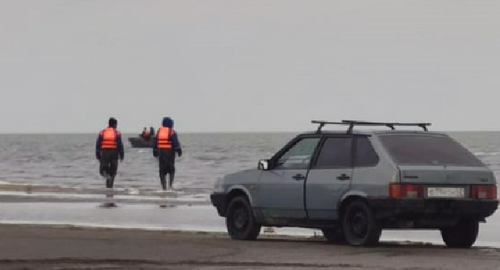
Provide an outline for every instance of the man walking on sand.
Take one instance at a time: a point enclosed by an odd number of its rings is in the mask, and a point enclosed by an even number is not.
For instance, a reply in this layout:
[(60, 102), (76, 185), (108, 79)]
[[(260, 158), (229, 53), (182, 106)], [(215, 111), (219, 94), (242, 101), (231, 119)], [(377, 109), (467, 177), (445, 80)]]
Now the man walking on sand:
[[(173, 120), (169, 117), (163, 117), (162, 127), (158, 129), (153, 146), (153, 155), (158, 158), (159, 164), (159, 174), (161, 183), (163, 190), (172, 189), (175, 173), (175, 154), (177, 153), (179, 157), (182, 155), (182, 151), (178, 137), (174, 129), (173, 128), (174, 124)], [(168, 186), (167, 184), (166, 177), (167, 173), (169, 176)]]

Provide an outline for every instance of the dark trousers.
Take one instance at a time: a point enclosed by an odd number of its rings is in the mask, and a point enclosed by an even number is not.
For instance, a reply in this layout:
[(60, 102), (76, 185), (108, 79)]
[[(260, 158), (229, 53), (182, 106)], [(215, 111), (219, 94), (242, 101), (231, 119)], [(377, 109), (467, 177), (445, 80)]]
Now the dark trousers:
[(168, 173), (169, 177), (169, 187), (172, 187), (174, 179), (175, 173), (175, 156), (176, 152), (172, 149), (159, 149), (159, 154), (158, 158), (159, 162), (159, 174), (161, 183), (164, 190), (167, 188), (166, 181), (166, 176)]
[(113, 188), (114, 180), (117, 173), (118, 163), (118, 151), (115, 149), (102, 149), (101, 152), (99, 171), (102, 176), (106, 178), (106, 187), (109, 188)]

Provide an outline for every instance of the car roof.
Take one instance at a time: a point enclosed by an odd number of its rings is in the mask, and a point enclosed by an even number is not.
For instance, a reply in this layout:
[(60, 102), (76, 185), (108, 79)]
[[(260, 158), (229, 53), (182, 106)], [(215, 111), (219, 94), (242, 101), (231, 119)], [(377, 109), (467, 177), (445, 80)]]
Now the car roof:
[(442, 136), (447, 134), (440, 132), (429, 131), (411, 130), (353, 130), (349, 133), (344, 130), (321, 130), (320, 132), (314, 131), (310, 131), (301, 133), (300, 135), (312, 135), (316, 134), (339, 135), (348, 135), (348, 134), (365, 136), (382, 135), (437, 135)]
[[(408, 134), (433, 135), (438, 135), (442, 136), (446, 134), (442, 133), (434, 132), (428, 132), (428, 127), (432, 123), (418, 122), (374, 122), (354, 120), (342, 120), (339, 122), (312, 120), (311, 123), (319, 125), (315, 132), (302, 133), (305, 135), (318, 134), (349, 134), (365, 136), (379, 135), (392, 134)], [(343, 131), (327, 131), (321, 129), (326, 125), (333, 125), (340, 126), (338, 125), (348, 126), (347, 130)], [(389, 130), (364, 130), (360, 131), (353, 128), (356, 126), (367, 126), (371, 127), (378, 126), (383, 126), (391, 129)], [(407, 127), (420, 128), (423, 130), (406, 130), (396, 129), (396, 127)]]

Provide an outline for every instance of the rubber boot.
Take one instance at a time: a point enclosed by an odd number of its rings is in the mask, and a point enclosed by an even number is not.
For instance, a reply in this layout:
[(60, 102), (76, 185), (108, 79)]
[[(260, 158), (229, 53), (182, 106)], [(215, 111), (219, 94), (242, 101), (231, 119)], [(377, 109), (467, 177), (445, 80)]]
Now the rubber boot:
[(114, 177), (108, 176), (106, 179), (106, 187), (109, 188), (113, 188), (114, 181)]
[(161, 176), (160, 179), (163, 190), (166, 190), (166, 179), (165, 175), (163, 176)]
[(169, 179), (168, 188), (169, 190), (173, 189), (174, 175), (174, 173), (170, 173), (169, 175)]

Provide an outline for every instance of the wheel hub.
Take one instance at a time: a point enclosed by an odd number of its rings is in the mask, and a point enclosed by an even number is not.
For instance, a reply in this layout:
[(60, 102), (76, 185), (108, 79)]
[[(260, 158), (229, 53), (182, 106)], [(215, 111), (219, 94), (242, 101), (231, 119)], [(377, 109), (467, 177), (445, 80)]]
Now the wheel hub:
[(358, 213), (360, 212), (356, 213), (352, 216), (352, 232), (356, 235), (360, 237), (362, 237), (366, 234), (368, 227), (368, 220), (366, 216), (362, 213)]
[(239, 229), (243, 229), (247, 226), (249, 218), (248, 216), (248, 212), (244, 209), (243, 208), (239, 208), (235, 211), (234, 216), (234, 224), (235, 228)]

